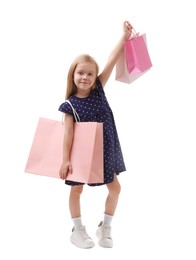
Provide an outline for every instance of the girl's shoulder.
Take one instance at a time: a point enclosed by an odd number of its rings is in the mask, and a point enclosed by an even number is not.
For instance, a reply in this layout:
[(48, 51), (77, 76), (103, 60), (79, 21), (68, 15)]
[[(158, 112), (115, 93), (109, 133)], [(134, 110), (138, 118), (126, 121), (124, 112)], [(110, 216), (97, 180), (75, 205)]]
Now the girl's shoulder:
[(67, 101), (63, 101), (65, 102), (61, 103), (61, 105), (60, 105), (58, 110), (64, 113), (73, 114), (73, 113), (72, 109), (70, 105)]
[(96, 88), (99, 93), (104, 94), (105, 94), (104, 91), (102, 84), (98, 77), (97, 76), (96, 83)]
[(97, 88), (101, 88), (99, 87), (103, 88), (102, 85), (101, 81), (100, 80), (98, 76), (96, 79), (96, 84)]

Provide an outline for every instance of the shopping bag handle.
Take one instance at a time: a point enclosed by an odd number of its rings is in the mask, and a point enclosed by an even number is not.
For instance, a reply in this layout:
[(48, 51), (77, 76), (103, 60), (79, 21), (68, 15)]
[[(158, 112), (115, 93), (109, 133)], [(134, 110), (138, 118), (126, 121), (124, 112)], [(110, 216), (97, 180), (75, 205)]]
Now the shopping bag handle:
[(76, 122), (80, 122), (80, 118), (78, 114), (69, 100), (65, 100), (65, 102), (69, 103), (70, 107), (71, 106), (75, 120)]
[(139, 36), (139, 32), (136, 31), (132, 25), (131, 26), (131, 33), (132, 31), (130, 38), (128, 39), (133, 39), (138, 37)]

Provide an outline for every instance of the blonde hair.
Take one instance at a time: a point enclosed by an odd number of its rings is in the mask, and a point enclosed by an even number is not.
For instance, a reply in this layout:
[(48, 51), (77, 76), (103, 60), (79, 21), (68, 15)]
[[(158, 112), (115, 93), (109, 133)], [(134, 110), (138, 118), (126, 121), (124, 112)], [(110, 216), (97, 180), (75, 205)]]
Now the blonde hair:
[[(67, 77), (67, 85), (65, 99), (67, 99), (71, 96), (77, 93), (77, 88), (75, 84), (74, 85), (73, 77), (75, 70), (78, 64), (86, 62), (94, 63), (96, 66), (96, 78), (99, 72), (99, 67), (97, 63), (93, 57), (87, 54), (82, 54), (75, 58), (75, 59), (72, 63), (69, 69)], [(94, 89), (96, 87), (95, 85), (91, 88)]]

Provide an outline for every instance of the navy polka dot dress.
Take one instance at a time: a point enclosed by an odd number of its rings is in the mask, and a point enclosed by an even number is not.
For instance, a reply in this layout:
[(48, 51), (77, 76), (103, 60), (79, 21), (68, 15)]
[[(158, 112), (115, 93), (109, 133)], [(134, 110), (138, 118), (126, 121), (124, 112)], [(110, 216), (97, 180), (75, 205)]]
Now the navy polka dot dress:
[[(120, 172), (126, 171), (122, 152), (115, 123), (112, 111), (109, 105), (104, 92), (101, 82), (97, 78), (96, 83), (96, 87), (93, 91), (89, 96), (84, 98), (80, 98), (72, 95), (69, 99), (75, 109), (79, 115), (81, 122), (103, 122), (104, 146), (104, 183), (99, 183), (87, 184), (91, 186), (96, 186), (112, 182), (114, 178), (114, 174), (119, 175)], [(64, 113), (73, 114), (72, 110), (70, 106), (67, 102), (62, 103), (58, 110)], [(82, 183), (75, 182), (66, 180), (65, 183), (69, 185), (81, 185)]]

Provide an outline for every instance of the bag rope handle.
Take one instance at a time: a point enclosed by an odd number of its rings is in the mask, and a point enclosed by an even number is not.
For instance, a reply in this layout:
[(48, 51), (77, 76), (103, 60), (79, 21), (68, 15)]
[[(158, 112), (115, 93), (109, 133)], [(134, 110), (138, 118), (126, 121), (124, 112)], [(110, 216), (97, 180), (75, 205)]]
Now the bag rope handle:
[(139, 36), (139, 32), (136, 31), (132, 25), (131, 26), (131, 35), (129, 39), (131, 40), (138, 37)]
[(75, 120), (76, 122), (80, 122), (80, 118), (78, 114), (69, 100), (64, 101), (68, 103), (69, 103), (70, 107), (71, 106)]

